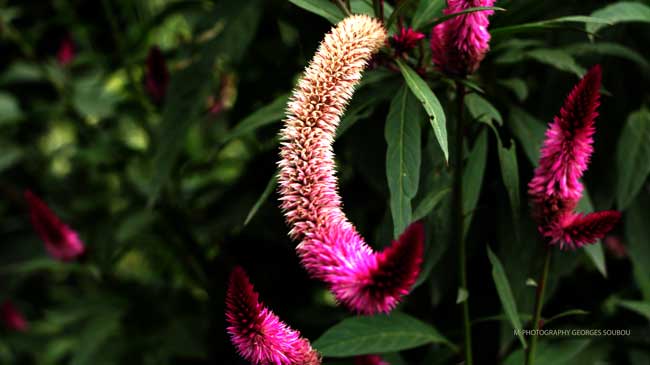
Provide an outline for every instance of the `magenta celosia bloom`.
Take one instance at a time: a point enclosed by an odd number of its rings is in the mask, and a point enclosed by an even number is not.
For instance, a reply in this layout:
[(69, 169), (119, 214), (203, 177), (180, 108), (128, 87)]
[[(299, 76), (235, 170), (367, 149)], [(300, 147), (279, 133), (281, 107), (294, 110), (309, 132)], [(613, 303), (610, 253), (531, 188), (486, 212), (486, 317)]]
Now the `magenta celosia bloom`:
[(593, 149), (593, 135), (595, 131), (595, 119), (598, 115), (601, 81), (601, 68), (597, 65), (590, 70), (573, 89), (566, 99), (560, 113), (549, 126), (540, 156), (540, 161), (533, 178), (528, 186), (533, 208), (533, 213), (539, 224), (539, 231), (553, 244), (559, 244), (561, 248), (567, 247), (573, 249), (581, 247), (586, 244), (593, 243), (609, 232), (620, 219), (620, 213), (615, 211), (596, 212), (585, 215), (573, 212), (583, 194), (583, 186), (580, 179), (587, 168)]
[(326, 282), (338, 301), (356, 312), (367, 314), (390, 311), (409, 290), (418, 276), (422, 258), (424, 235), (422, 223), (413, 224), (391, 247), (380, 253), (374, 252), (347, 219), (342, 209), (337, 183), (332, 145), (339, 121), (369, 59), (385, 43), (386, 33), (380, 22), (365, 15), (354, 15), (343, 20), (326, 36), (298, 84), (288, 105), (284, 128), (281, 133), (280, 169), (279, 178), (281, 204), (286, 220), (291, 227), (290, 236), (302, 242), (296, 247), (303, 264), (311, 275)]
[(301, 337), (299, 332), (294, 330), (289, 327), (259, 301), (259, 297), (245, 272), (242, 268), (236, 267), (231, 274), (226, 297), (226, 319), (229, 325), (227, 330), (231, 337), (232, 342), (241, 356), (255, 365), (317, 365), (321, 363), (320, 357), (316, 351), (312, 349), (309, 341)]
[(355, 357), (354, 364), (357, 365), (389, 365), (391, 364), (383, 360), (380, 356), (376, 355), (362, 355), (364, 356), (359, 356)]
[(425, 38), (424, 34), (413, 30), (412, 28), (408, 28), (402, 27), (398, 33), (394, 35), (390, 38), (390, 45), (395, 51), (397, 55), (402, 55), (408, 52), (416, 47), (421, 40)]
[(7, 328), (14, 331), (23, 332), (28, 331), (29, 325), (27, 321), (23, 315), (15, 306), (11, 301), (7, 300), (0, 307), (0, 316), (3, 322)]
[(75, 48), (74, 43), (70, 34), (67, 34), (61, 41), (58, 48), (57, 53), (57, 57), (58, 63), (62, 66), (66, 66), (74, 60), (75, 56)]
[(160, 104), (164, 99), (168, 86), (170, 77), (164, 56), (161, 51), (156, 45), (149, 50), (146, 62), (145, 71), (145, 87), (151, 98), (156, 104)]
[[(490, 35), (487, 29), (489, 25), (489, 16), (493, 14), (493, 10), (486, 10), (460, 15), (437, 25), (432, 29), (431, 38), (431, 45), (433, 61), (437, 68), (448, 75), (463, 76), (474, 73), (478, 68), (489, 48)], [(495, 0), (448, 0), (448, 7), (443, 11), (446, 15), (460, 12), (473, 7), (484, 7), (493, 6)]]
[(45, 203), (31, 192), (27, 190), (24, 195), (29, 207), (31, 220), (33, 226), (36, 232), (44, 242), (46, 248), (49, 254), (56, 259), (63, 261), (70, 261), (79, 257), (85, 252), (85, 248), (77, 233), (61, 221), (49, 208)]

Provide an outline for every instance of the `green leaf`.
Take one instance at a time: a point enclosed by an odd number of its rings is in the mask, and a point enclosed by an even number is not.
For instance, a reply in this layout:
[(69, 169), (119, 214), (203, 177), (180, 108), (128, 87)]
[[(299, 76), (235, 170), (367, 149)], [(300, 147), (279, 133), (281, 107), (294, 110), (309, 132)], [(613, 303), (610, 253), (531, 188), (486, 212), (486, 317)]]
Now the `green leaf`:
[(505, 36), (506, 35), (510, 36), (517, 33), (555, 29), (560, 28), (565, 28), (576, 29), (567, 26), (565, 23), (579, 23), (605, 25), (612, 24), (608, 20), (593, 16), (582, 16), (579, 15), (575, 16), (568, 16), (552, 19), (535, 22), (521, 24), (509, 26), (501, 27), (490, 30), (491, 35), (496, 38)]
[(580, 77), (587, 71), (583, 67), (579, 65), (575, 59), (568, 53), (564, 51), (555, 49), (537, 49), (528, 51), (524, 54), (529, 58), (541, 63), (549, 65), (559, 70), (573, 73), (579, 77)]
[(120, 99), (120, 96), (109, 91), (103, 76), (99, 72), (95, 72), (75, 80), (73, 87), (73, 97), (72, 102), (77, 112), (88, 120), (95, 121), (111, 116), (115, 111), (115, 106)]
[(619, 138), (616, 157), (617, 157), (617, 187), (616, 192), (618, 209), (623, 210), (627, 207), (638, 194), (647, 178), (650, 173), (650, 111), (644, 108), (629, 115), (621, 136)]
[(528, 88), (526, 83), (522, 79), (516, 78), (512, 78), (508, 79), (505, 79), (497, 81), (505, 87), (511, 90), (516, 96), (519, 101), (523, 101), (527, 98), (528, 94)]
[(440, 190), (434, 191), (429, 191), (427, 194), (420, 202), (417, 206), (413, 214), (413, 221), (416, 221), (422, 219), (428, 215), (442, 200), (445, 196), (451, 192), (451, 188), (445, 188)]
[(8, 93), (0, 92), (0, 125), (10, 123), (18, 120), (23, 117), (23, 113), (20, 109), (18, 102), (14, 96)]
[(333, 24), (337, 23), (344, 18), (343, 14), (338, 7), (331, 2), (326, 0), (289, 0), (290, 2), (299, 7), (325, 18)]
[(267, 105), (264, 106), (254, 112), (245, 118), (240, 122), (226, 135), (222, 138), (221, 143), (224, 144), (231, 140), (253, 132), (254, 131), (262, 127), (281, 121), (285, 114), (285, 112), (289, 98), (289, 94), (283, 94)]
[[(434, 18), (442, 16), (442, 12), (447, 3), (443, 0), (420, 0), (420, 2), (412, 21), (412, 28), (417, 30), (423, 28), (427, 24)], [(431, 28), (427, 28), (428, 31)]]
[(492, 265), (492, 275), (497, 291), (500, 300), (505, 313), (507, 316), (511, 324), (516, 331), (523, 348), (528, 348), (522, 332), (523, 327), (519, 316), (517, 307), (508, 279), (504, 268), (497, 256), (492, 251), (488, 245), (487, 250), (489, 259)]
[(464, 302), (468, 299), (469, 295), (469, 293), (467, 289), (462, 287), (459, 287), (457, 292), (456, 303), (456, 304), (460, 304)]
[(390, 194), (390, 206), (393, 220), (394, 238), (398, 237), (412, 221), (412, 214), (411, 201), (417, 193), (420, 175), (421, 155), (421, 122), (424, 116), (420, 103), (404, 84), (397, 93), (391, 102), (385, 126), (385, 138), (387, 143), (386, 166), (387, 181)]
[(425, 323), (408, 315), (398, 312), (394, 312), (389, 315), (364, 316), (348, 318), (330, 328), (318, 339), (312, 345), (325, 357), (345, 357), (368, 354), (380, 354), (405, 350), (432, 343), (444, 343), (452, 346), (436, 329)]
[[(587, 245), (584, 248), (585, 252), (598, 270), (604, 277), (607, 277), (607, 271), (604, 252), (604, 249), (600, 240), (597, 240), (595, 244)], [(594, 211), (593, 205), (590, 198), (588, 191), (584, 189), (582, 199), (578, 202), (577, 210), (584, 213), (589, 213)]]
[(514, 135), (517, 139), (524, 150), (526, 155), (533, 166), (537, 166), (539, 159), (539, 152), (543, 142), (546, 128), (543, 122), (528, 113), (524, 110), (516, 106), (512, 106), (510, 112), (509, 125)]
[(620, 300), (616, 303), (622, 307), (635, 312), (645, 317), (650, 321), (650, 302), (635, 301), (625, 300)]
[(440, 103), (433, 92), (426, 83), (414, 70), (401, 60), (396, 61), (407, 84), (413, 93), (420, 101), (429, 117), (429, 120), (432, 126), (437, 140), (440, 146), (446, 161), (448, 161), (448, 149), (446, 125), (446, 121), (444, 111)]
[(514, 140), (510, 140), (510, 148), (505, 148), (500, 140), (498, 142), (498, 154), (500, 165), (502, 178), (508, 194), (513, 216), (517, 220), (518, 220), (520, 208), (520, 188), (516, 147)]
[(223, 30), (214, 38), (204, 45), (199, 58), (189, 66), (175, 73), (171, 80), (163, 113), (153, 164), (153, 174), (148, 193), (150, 205), (156, 200), (160, 191), (166, 184), (191, 126), (199, 120), (204, 109), (203, 103), (196, 101), (206, 99), (210, 89), (214, 63), (217, 55), (228, 55), (228, 61), (237, 62), (242, 56), (244, 51), (251, 41), (259, 22), (261, 11), (258, 5), (258, 1), (251, 1), (241, 4), (230, 4), (226, 3), (219, 13), (222, 19), (227, 19)]
[(650, 224), (650, 211), (648, 208), (650, 205), (650, 198), (646, 192), (638, 196), (628, 208), (623, 222), (625, 226), (625, 234), (628, 243), (627, 247), (629, 256), (632, 262), (634, 277), (645, 301), (650, 301), (650, 265), (647, 265), (650, 261)]
[(595, 33), (605, 26), (619, 23), (630, 22), (641, 22), (650, 23), (650, 7), (638, 2), (618, 2), (597, 10), (592, 13), (592, 17), (596, 17), (607, 21), (607, 23), (594, 23), (586, 24), (586, 31), (590, 33)]
[[(568, 340), (549, 342), (545, 341), (538, 344), (537, 354), (535, 364), (538, 365), (554, 365), (575, 364), (570, 360), (572, 360), (587, 348), (591, 341), (587, 339), (571, 339), (573, 340)], [(503, 364), (506, 365), (520, 365), (525, 363), (524, 355), (525, 355), (523, 350), (519, 349), (510, 355)]]
[(545, 326), (546, 326), (550, 323), (562, 318), (572, 316), (577, 316), (588, 315), (589, 313), (590, 312), (580, 309), (572, 309), (560, 313), (550, 318), (544, 320)]
[(465, 96), (465, 103), (473, 118), (482, 122), (490, 124), (492, 121), (496, 121), (499, 125), (503, 125), (503, 120), (501, 115), (499, 111), (488, 101), (477, 93), (470, 93)]
[(474, 211), (476, 207), (480, 195), (487, 157), (487, 134), (484, 129), (478, 137), (468, 159), (463, 176), (463, 211), (465, 216), (464, 223), (464, 237), (470, 227)]
[[(0, 173), (5, 170), (10, 168), (20, 161), (23, 157), (23, 150), (17, 147), (6, 144), (1, 146), (0, 147)], [(6, 143), (3, 140), (2, 143)]]
[(262, 194), (251, 208), (249, 212), (246, 217), (243, 225), (246, 226), (252, 219), (263, 204), (263, 203), (267, 201), (277, 183), (277, 174), (275, 172), (267, 184)]
[(608, 56), (615, 56), (629, 60), (636, 63), (645, 70), (650, 69), (650, 63), (637, 51), (617, 43), (601, 42), (596, 43), (576, 43), (562, 47), (561, 50), (573, 55), (596, 54)]

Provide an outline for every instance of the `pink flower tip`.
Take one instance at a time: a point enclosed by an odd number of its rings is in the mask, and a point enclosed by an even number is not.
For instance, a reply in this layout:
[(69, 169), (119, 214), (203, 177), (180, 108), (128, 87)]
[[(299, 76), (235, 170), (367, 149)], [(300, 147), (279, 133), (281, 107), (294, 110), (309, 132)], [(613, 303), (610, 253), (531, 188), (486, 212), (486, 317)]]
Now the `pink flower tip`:
[(393, 35), (389, 40), (391, 46), (395, 51), (397, 55), (402, 55), (408, 52), (413, 49), (418, 45), (421, 40), (425, 38), (424, 34), (416, 31), (411, 28), (402, 27), (397, 34)]
[(49, 207), (39, 198), (27, 189), (24, 194), (26, 200), (29, 208), (31, 221), (35, 231), (43, 241), (48, 252), (53, 258), (63, 261), (71, 261), (80, 257), (85, 251), (85, 247), (77, 233), (61, 221)]
[(58, 63), (62, 66), (66, 66), (73, 62), (75, 55), (75, 47), (74, 43), (70, 34), (67, 34), (61, 41), (58, 48), (57, 53), (57, 59)]
[(321, 362), (319, 354), (311, 348), (309, 341), (301, 337), (299, 332), (294, 330), (289, 327), (259, 301), (259, 297), (244, 270), (240, 267), (236, 267), (231, 273), (226, 298), (226, 319), (229, 325), (227, 330), (231, 337), (232, 342), (241, 356), (255, 365), (319, 365)]
[(354, 364), (357, 365), (390, 365), (390, 363), (385, 361), (378, 355), (363, 355), (361, 356), (356, 356), (354, 360)]
[(408, 227), (403, 234), (382, 252), (374, 252), (365, 243), (356, 231), (348, 226), (331, 227), (315, 234), (313, 238), (300, 245), (298, 249), (303, 262), (309, 273), (327, 282), (337, 301), (358, 313), (367, 315), (390, 312), (410, 290), (419, 275), (424, 248), (424, 225), (420, 222), (415, 222)]
[(580, 248), (588, 244), (592, 244), (601, 239), (610, 231), (614, 228), (621, 218), (621, 213), (618, 211), (600, 211), (587, 214), (573, 213), (569, 213), (563, 216), (557, 221), (542, 229), (543, 235), (549, 238), (551, 245), (559, 244), (561, 249), (573, 249)]
[(162, 103), (165, 97), (167, 90), (170, 78), (165, 58), (161, 50), (157, 46), (153, 46), (149, 50), (146, 61), (145, 70), (145, 85), (146, 89), (154, 103), (158, 104)]
[[(489, 16), (493, 14), (493, 10), (485, 10), (459, 15), (441, 23), (434, 27), (431, 32), (431, 46), (433, 62), (440, 71), (452, 76), (463, 76), (474, 73), (478, 68), (489, 49), (490, 34), (487, 29), (489, 25)], [(443, 11), (445, 15), (458, 13), (473, 7), (486, 7), (493, 6), (495, 0), (448, 0), (448, 7)]]
[(0, 307), (0, 316), (6, 327), (11, 330), (19, 332), (24, 332), (29, 329), (29, 325), (27, 321), (23, 315), (16, 307), (11, 301), (7, 300)]

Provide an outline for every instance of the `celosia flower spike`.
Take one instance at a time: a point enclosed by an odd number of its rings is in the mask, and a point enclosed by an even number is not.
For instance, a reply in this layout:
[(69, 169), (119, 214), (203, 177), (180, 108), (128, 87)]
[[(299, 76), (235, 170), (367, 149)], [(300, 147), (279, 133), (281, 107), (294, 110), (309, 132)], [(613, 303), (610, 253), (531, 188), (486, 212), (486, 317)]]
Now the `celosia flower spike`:
[(61, 221), (49, 208), (45, 203), (31, 192), (27, 190), (24, 195), (29, 207), (31, 220), (33, 226), (36, 232), (43, 241), (48, 252), (53, 258), (63, 261), (70, 261), (79, 257), (85, 252), (85, 248), (77, 233)]
[(416, 47), (421, 40), (425, 38), (424, 34), (413, 30), (412, 28), (408, 28), (402, 27), (398, 33), (394, 35), (390, 38), (390, 46), (394, 49), (396, 54), (401, 56), (408, 52)]
[(600, 65), (596, 65), (585, 75), (569, 94), (560, 112), (549, 126), (544, 143), (541, 150), (539, 166), (535, 169), (535, 174), (528, 186), (533, 208), (534, 217), (537, 219), (539, 232), (553, 245), (559, 244), (561, 249), (567, 248), (574, 249), (595, 242), (611, 230), (620, 219), (621, 215), (618, 211), (607, 211), (592, 213), (585, 215), (573, 212), (583, 194), (583, 186), (580, 179), (587, 168), (593, 149), (593, 135), (595, 131), (595, 119), (598, 115), (597, 109), (600, 103), (601, 71)]
[(529, 192), (534, 199), (542, 201), (553, 195), (560, 201), (578, 201), (582, 195), (583, 188), (580, 179), (587, 168), (593, 149), (594, 122), (598, 114), (597, 109), (600, 102), (601, 71), (600, 66), (596, 64), (573, 89), (566, 99), (560, 113), (549, 126), (543, 146), (541, 150), (539, 165), (536, 169), (534, 178), (529, 185)]
[(231, 274), (226, 297), (226, 319), (229, 325), (227, 329), (234, 345), (241, 356), (255, 365), (318, 365), (322, 362), (317, 352), (311, 348), (309, 341), (301, 337), (300, 333), (290, 328), (259, 301), (259, 297), (245, 272), (242, 268), (236, 267)]
[(381, 253), (376, 253), (367, 245), (343, 212), (338, 192), (333, 149), (332, 145), (340, 119), (369, 59), (385, 43), (386, 33), (380, 22), (365, 15), (354, 15), (343, 20), (326, 36), (298, 84), (289, 103), (284, 128), (281, 133), (279, 186), (281, 206), (291, 230), (289, 234), (294, 239), (301, 241), (297, 248), (301, 261), (312, 276), (326, 282), (339, 302), (360, 313), (369, 314), (380, 312), (389, 312), (410, 289), (420, 270), (424, 234), (422, 224), (416, 224), (408, 229), (392, 247)]
[[(493, 14), (493, 10), (484, 10), (457, 16), (439, 24), (432, 29), (431, 38), (431, 45), (433, 61), (437, 68), (448, 75), (457, 76), (464, 76), (475, 72), (489, 49), (490, 34), (487, 29), (489, 25), (489, 16)], [(473, 7), (486, 7), (493, 6), (495, 0), (448, 0), (448, 5), (444, 11), (445, 15), (458, 13)]]
[(8, 329), (19, 332), (24, 332), (28, 330), (29, 326), (28, 322), (23, 315), (15, 306), (11, 301), (7, 300), (0, 307), (0, 317)]

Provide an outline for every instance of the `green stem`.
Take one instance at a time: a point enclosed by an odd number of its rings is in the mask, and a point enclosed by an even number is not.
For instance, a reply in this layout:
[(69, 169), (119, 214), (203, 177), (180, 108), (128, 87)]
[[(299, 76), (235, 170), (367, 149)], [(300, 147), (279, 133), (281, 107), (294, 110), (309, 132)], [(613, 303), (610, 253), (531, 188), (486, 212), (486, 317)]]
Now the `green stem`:
[(541, 317), (545, 293), (546, 285), (548, 277), (552, 253), (551, 249), (548, 247), (546, 248), (544, 265), (541, 278), (539, 282), (536, 295), (535, 312), (533, 319), (533, 326), (534, 332), (530, 340), (530, 345), (527, 352), (526, 365), (533, 365), (534, 363), (538, 336), (535, 334), (540, 327)]
[[(453, 193), (454, 219), (452, 236), (452, 245), (457, 245), (459, 248), (459, 266), (460, 288), (467, 291), (466, 245), (464, 237), (463, 187), (463, 157), (464, 125), (463, 121), (464, 117), (464, 109), (465, 87), (459, 80), (456, 84), (457, 115), (455, 137), (455, 150), (453, 162)], [(462, 308), (464, 335), (464, 343), (465, 365), (473, 365), (472, 348), (471, 323), (469, 309), (469, 297), (462, 302)]]
[(383, 22), (384, 21), (384, 17), (383, 0), (373, 0), (373, 5), (375, 17), (376, 17), (382, 21)]

